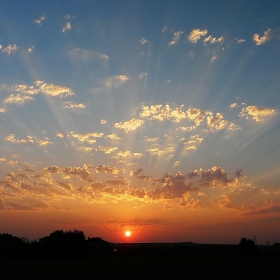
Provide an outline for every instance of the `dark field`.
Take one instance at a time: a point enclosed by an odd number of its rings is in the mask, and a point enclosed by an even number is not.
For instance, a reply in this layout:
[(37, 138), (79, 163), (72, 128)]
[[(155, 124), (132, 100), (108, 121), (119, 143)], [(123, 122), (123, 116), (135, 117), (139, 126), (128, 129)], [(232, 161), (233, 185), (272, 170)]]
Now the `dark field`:
[(239, 279), (279, 279), (280, 273), (280, 256), (260, 254), (256, 255), (199, 255), (169, 254), (116, 254), (97, 254), (93, 256), (78, 260), (45, 259), (9, 260), (2, 259), (0, 267), (0, 279), (111, 279), (112, 277), (118, 279)]

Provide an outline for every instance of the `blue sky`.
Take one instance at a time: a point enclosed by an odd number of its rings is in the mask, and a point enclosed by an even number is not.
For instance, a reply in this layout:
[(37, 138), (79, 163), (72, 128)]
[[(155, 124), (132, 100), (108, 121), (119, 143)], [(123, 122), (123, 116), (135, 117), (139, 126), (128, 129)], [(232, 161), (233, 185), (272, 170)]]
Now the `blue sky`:
[(0, 217), (5, 232), (37, 238), (59, 228), (69, 229), (80, 227), (89, 236), (102, 236), (115, 242), (124, 241), (123, 230), (132, 230), (130, 241), (181, 241), (186, 239), (198, 242), (237, 242), (241, 238), (257, 234), (263, 243), (268, 240), (276, 241), (279, 231), (275, 228), (280, 218), (279, 159), (279, 130), (280, 84), (279, 73), (280, 34), (279, 1), (66, 1), (15, 1), (3, 3), (0, 13), (0, 157)]

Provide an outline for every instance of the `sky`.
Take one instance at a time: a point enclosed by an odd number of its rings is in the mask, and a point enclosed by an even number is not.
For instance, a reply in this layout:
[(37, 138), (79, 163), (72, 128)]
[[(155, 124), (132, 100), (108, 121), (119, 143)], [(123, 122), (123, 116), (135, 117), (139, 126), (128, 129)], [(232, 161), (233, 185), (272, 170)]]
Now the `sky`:
[[(256, 235), (258, 244), (279, 242), (280, 230), (280, 124), (280, 30), (280, 1), (248, 0), (244, 1), (198, 0), (129, 0), (31, 1), (11, 0), (1, 4), (0, 20), (0, 232), (36, 240), (56, 230), (83, 230), (87, 237), (100, 237), (111, 242), (171, 242), (224, 243), (237, 244), (242, 237), (251, 238)], [(131, 236), (125, 237), (125, 230), (131, 230)]]

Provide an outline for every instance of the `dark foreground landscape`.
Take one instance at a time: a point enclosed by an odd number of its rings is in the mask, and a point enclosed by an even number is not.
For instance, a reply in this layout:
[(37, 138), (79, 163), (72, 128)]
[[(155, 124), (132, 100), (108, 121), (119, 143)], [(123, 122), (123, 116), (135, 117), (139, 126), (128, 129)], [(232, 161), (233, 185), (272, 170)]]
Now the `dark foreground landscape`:
[(117, 279), (278, 279), (279, 275), (280, 255), (279, 242), (270, 246), (257, 246), (250, 239), (242, 238), (238, 244), (231, 245), (196, 244), (191, 242), (173, 243), (132, 243), (116, 244), (108, 242), (98, 237), (85, 239), (83, 232), (77, 230), (65, 232), (61, 231), (54, 232), (38, 241), (31, 242), (27, 239), (23, 239), (7, 234), (0, 234), (0, 279), (108, 279), (113, 277)]

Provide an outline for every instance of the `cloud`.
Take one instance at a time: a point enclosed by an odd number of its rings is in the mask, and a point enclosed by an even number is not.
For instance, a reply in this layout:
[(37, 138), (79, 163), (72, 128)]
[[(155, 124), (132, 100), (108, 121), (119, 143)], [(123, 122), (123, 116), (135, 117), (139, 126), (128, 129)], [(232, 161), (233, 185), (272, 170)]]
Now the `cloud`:
[(206, 29), (202, 30), (198, 29), (193, 29), (190, 33), (188, 37), (187, 37), (190, 42), (195, 44), (196, 43), (197, 43), (199, 39), (200, 41), (200, 38), (206, 35), (208, 31)]
[(16, 44), (12, 45), (9, 45), (5, 48), (1, 50), (4, 52), (9, 54), (7, 55), (9, 55), (14, 52), (16, 52), (18, 48)]
[(0, 108), (0, 113), (4, 113), (5, 112), (5, 108)]
[(33, 137), (28, 135), (27, 138), (28, 139), (15, 139), (15, 134), (10, 134), (10, 135), (6, 137), (6, 141), (14, 143), (34, 143)]
[(48, 84), (43, 81), (36, 80), (35, 84), (42, 93), (53, 96), (57, 96), (64, 97), (70, 95), (74, 95), (74, 94), (70, 88), (66, 87), (60, 85)]
[(117, 87), (121, 85), (122, 84), (123, 84), (129, 80), (129, 77), (125, 75), (113, 75), (115, 76), (111, 76), (107, 78), (105, 82), (106, 86), (111, 87)]
[(11, 94), (10, 96), (4, 99), (4, 102), (7, 103), (23, 103), (28, 100), (33, 100), (33, 97), (29, 96), (21, 96), (20, 94), (14, 95), (16, 94)]
[(257, 122), (259, 122), (263, 121), (265, 117), (270, 116), (276, 113), (274, 109), (269, 108), (265, 107), (250, 106), (246, 106), (248, 107), (242, 109), (239, 115), (239, 116), (246, 117), (247, 119), (250, 117)]
[(217, 59), (217, 56), (213, 56), (210, 61), (213, 62)]
[(98, 146), (99, 150), (103, 151), (105, 154), (109, 154), (119, 149), (117, 148), (119, 147), (106, 147)]
[(40, 18), (39, 16), (39, 19), (34, 20), (33, 22), (36, 24), (40, 26), (43, 20), (44, 21), (45, 20), (45, 16), (43, 14)]
[(27, 50), (29, 53), (33, 52), (34, 48), (34, 46), (32, 46), (27, 49)]
[(210, 42), (211, 44), (218, 43), (223, 43), (224, 41), (224, 37), (222, 36), (218, 38), (216, 38), (211, 35), (210, 35), (204, 39), (203, 42), (203, 43), (207, 44), (205, 43)]
[(127, 133), (130, 131), (131, 131), (135, 130), (140, 127), (144, 124), (144, 121), (142, 120), (133, 118), (133, 119), (130, 120), (126, 122), (115, 123), (115, 128), (117, 128), (123, 130)]
[(179, 40), (181, 36), (181, 34), (185, 33), (182, 31), (178, 31), (173, 34), (173, 37), (172, 42), (171, 40), (168, 44), (169, 46), (171, 45), (175, 45)]
[(81, 103), (77, 103), (72, 101), (66, 101), (65, 103), (64, 101), (65, 108), (70, 109), (85, 109), (85, 104)]
[(263, 36), (261, 38), (259, 34), (257, 34), (257, 33), (253, 35), (253, 40), (256, 44), (257, 45), (261, 45), (272, 39), (275, 35), (275, 30), (270, 28), (265, 31)]
[(148, 40), (144, 38), (143, 38), (140, 40), (138, 41), (143, 45), (148, 43)]
[(92, 144), (96, 142), (96, 139), (94, 138), (100, 138), (104, 137), (104, 135), (103, 133), (93, 132), (86, 133), (82, 134), (71, 132), (71, 136), (77, 139), (81, 142), (85, 142), (89, 144)]
[(123, 139), (116, 134), (110, 134), (105, 137), (106, 138), (117, 141), (121, 140)]
[(108, 60), (109, 58), (109, 56), (105, 54), (97, 52), (93, 50), (86, 50), (78, 48), (75, 48), (67, 52), (67, 55), (73, 59), (76, 60), (80, 60), (87, 61), (93, 58), (97, 58), (103, 60)]
[(100, 122), (100, 124), (107, 124), (109, 122), (105, 119), (101, 119)]
[(146, 80), (146, 79), (148, 75), (148, 73), (146, 72), (142, 72), (141, 74), (140, 72), (139, 79), (140, 80)]
[(167, 26), (164, 26), (161, 31), (164, 32), (167, 30)]
[(110, 173), (116, 175), (120, 173), (124, 173), (124, 169), (121, 169), (116, 167), (112, 167), (108, 165), (101, 165), (94, 167), (94, 169), (97, 173), (99, 172)]
[(240, 106), (236, 103), (233, 103), (228, 107), (233, 108), (239, 107)]
[(246, 41), (245, 39), (237, 38), (235, 39), (238, 44), (242, 43)]
[(67, 23), (66, 24), (62, 29), (62, 31), (63, 33), (67, 31), (67, 30), (71, 30), (72, 26), (71, 28), (71, 23), (69, 22)]
[(62, 133), (57, 133), (57, 137), (61, 138), (65, 138), (69, 135)]

